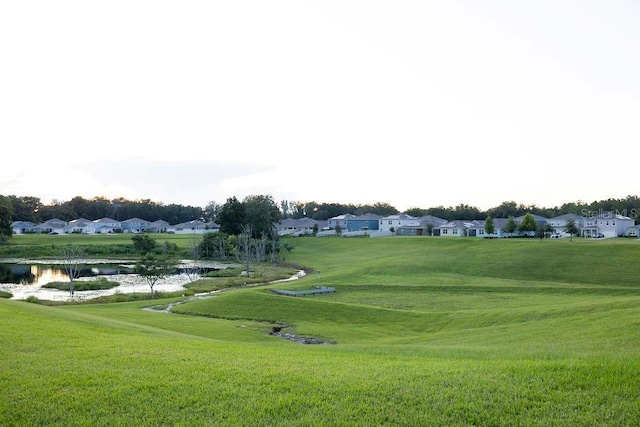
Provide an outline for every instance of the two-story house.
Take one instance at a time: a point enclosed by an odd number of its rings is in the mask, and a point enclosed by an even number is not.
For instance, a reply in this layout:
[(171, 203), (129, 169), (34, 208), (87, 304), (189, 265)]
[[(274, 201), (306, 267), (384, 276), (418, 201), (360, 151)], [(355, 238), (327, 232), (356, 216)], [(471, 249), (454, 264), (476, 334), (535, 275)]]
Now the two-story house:
[(94, 225), (92, 221), (85, 218), (79, 218), (74, 220), (69, 221), (64, 228), (64, 233), (69, 234), (74, 234), (78, 233), (83, 234), (94, 234), (95, 230)]
[(585, 217), (577, 214), (569, 213), (558, 216), (549, 219), (547, 223), (553, 228), (553, 234), (565, 237), (571, 235), (566, 232), (567, 223), (569, 220), (573, 220), (575, 225), (579, 231), (578, 230), (578, 235), (581, 235), (584, 224)]
[(103, 234), (110, 234), (122, 231), (122, 226), (121, 222), (111, 218), (105, 217), (104, 218), (98, 219), (93, 221), (94, 227), (96, 232)]
[(122, 221), (121, 224), (123, 232), (128, 233), (141, 233), (146, 231), (150, 229), (151, 223), (148, 221), (138, 218), (133, 218)]
[(342, 230), (346, 230), (347, 228), (347, 223), (350, 219), (355, 218), (355, 215), (351, 214), (344, 214), (328, 219), (328, 227), (331, 229), (336, 229), (338, 225)]
[(605, 211), (603, 212), (599, 212), (586, 216), (583, 221), (582, 234), (585, 237), (621, 237), (628, 234), (628, 230), (635, 226), (635, 221), (631, 218), (611, 212)]
[(398, 229), (404, 226), (411, 224), (415, 224), (418, 218), (402, 213), (399, 214), (391, 215), (384, 217), (379, 220), (379, 225), (378, 230), (385, 232), (397, 232)]

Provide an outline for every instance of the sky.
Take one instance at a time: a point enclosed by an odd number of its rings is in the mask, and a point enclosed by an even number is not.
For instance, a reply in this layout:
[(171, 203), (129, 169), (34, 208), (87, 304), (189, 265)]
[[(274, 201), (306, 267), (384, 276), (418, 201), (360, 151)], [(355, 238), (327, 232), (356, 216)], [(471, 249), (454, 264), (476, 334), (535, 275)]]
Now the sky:
[(367, 204), (388, 203), (400, 210), (467, 204), (486, 210), (508, 200), (547, 208), (578, 200), (587, 202), (640, 194), (640, 119), (640, 3), (636, 1), (548, 0), (525, 2), (507, 0), (467, 1), (186, 1), (63, 1), (0, 1), (0, 194), (40, 197), (43, 202), (67, 201), (76, 196), (139, 199), (201, 207), (251, 195), (270, 195), (276, 201)]

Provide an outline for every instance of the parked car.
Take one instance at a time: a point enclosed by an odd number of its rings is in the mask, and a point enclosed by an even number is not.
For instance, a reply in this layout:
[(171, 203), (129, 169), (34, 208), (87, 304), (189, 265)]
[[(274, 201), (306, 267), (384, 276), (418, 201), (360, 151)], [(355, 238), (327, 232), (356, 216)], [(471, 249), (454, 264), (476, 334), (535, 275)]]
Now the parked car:
[(549, 237), (554, 238), (559, 238), (562, 236), (558, 233), (554, 233)]
[(601, 233), (597, 233), (593, 235), (593, 238), (597, 238), (596, 239), (600, 238), (604, 238), (605, 236)]

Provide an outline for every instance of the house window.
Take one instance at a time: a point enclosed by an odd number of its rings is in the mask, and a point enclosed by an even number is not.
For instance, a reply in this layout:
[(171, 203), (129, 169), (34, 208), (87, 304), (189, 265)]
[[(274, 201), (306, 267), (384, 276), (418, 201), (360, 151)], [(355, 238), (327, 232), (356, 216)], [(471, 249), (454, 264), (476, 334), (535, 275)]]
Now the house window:
[(392, 225), (392, 220), (389, 220), (388, 223), (390, 225)]
[(479, 231), (478, 229), (478, 234), (482, 235), (483, 233), (484, 235), (484, 230), (480, 229)]
[(448, 230), (447, 229), (443, 229), (442, 232), (442, 234), (448, 234)]
[(458, 230), (457, 229), (453, 229), (452, 232), (452, 234), (458, 234)]

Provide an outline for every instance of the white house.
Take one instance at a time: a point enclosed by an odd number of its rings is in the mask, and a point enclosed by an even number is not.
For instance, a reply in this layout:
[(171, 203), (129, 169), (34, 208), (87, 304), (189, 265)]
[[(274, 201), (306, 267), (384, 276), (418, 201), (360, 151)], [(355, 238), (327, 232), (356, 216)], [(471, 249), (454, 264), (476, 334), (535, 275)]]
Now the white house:
[(13, 222), (12, 223), (12, 228), (13, 234), (23, 234), (32, 232), (34, 225), (32, 222), (26, 221), (15, 221)]
[(170, 227), (174, 232), (176, 230), (172, 228), (171, 228), (169, 223), (166, 220), (160, 220), (160, 219), (150, 223), (150, 231), (156, 233), (163, 233), (169, 231)]
[(628, 235), (628, 230), (635, 226), (635, 221), (631, 218), (611, 212), (599, 212), (585, 218), (582, 230), (582, 235), (585, 237), (594, 237), (600, 234), (606, 237), (620, 237)]
[(468, 234), (470, 237), (491, 238), (499, 238), (510, 237), (511, 235), (504, 231), (505, 226), (508, 220), (504, 218), (492, 218), (494, 231), (493, 233), (486, 233), (486, 220), (481, 221), (475, 220), (471, 223), (474, 223), (468, 229)]
[(404, 213), (399, 214), (391, 215), (384, 217), (379, 220), (379, 225), (378, 230), (386, 232), (397, 231), (399, 228), (407, 226), (411, 224), (415, 225), (418, 219), (412, 216), (408, 215)]
[(482, 222), (475, 220), (453, 220), (440, 225), (434, 227), (434, 235), (445, 237), (465, 237), (469, 235), (469, 229), (472, 227), (478, 227)]
[(298, 236), (303, 235), (313, 235), (314, 227), (318, 230), (327, 227), (328, 222), (326, 221), (315, 220), (310, 218), (306, 218), (295, 219), (289, 218), (282, 220), (280, 224), (277, 225), (278, 234), (281, 236), (288, 235)]
[(95, 232), (94, 223), (86, 218), (80, 218), (68, 222), (64, 229), (64, 233), (69, 234), (73, 233), (90, 234), (94, 234)]
[(433, 231), (436, 226), (441, 225), (448, 221), (434, 216), (428, 215), (408, 221), (405, 221), (403, 225), (402, 225), (394, 230), (397, 235), (408, 236), (428, 236), (433, 235)]
[(549, 219), (547, 223), (553, 228), (555, 234), (559, 234), (561, 236), (570, 236), (570, 234), (566, 232), (567, 221), (573, 220), (575, 224), (578, 229), (578, 234), (581, 234), (582, 228), (584, 227), (584, 223), (585, 217), (577, 214), (572, 213), (569, 213), (558, 216)]
[(198, 220), (194, 220), (187, 222), (183, 223), (172, 226), (170, 228), (174, 233), (179, 234), (199, 234), (217, 232), (219, 231), (220, 227), (217, 223), (211, 222), (206, 223), (202, 221)]
[(626, 233), (626, 236), (632, 237), (636, 237), (640, 238), (640, 224), (634, 226), (629, 228)]
[(121, 222), (122, 230), (126, 233), (141, 233), (149, 230), (151, 223), (148, 221), (138, 218), (131, 218)]
[(48, 233), (63, 234), (65, 231), (65, 227), (67, 224), (67, 222), (56, 218), (53, 218), (42, 223), (34, 226), (32, 230), (35, 233)]
[(107, 217), (96, 220), (93, 220), (94, 228), (97, 233), (108, 234), (114, 233), (122, 230), (122, 226), (121, 222)]

